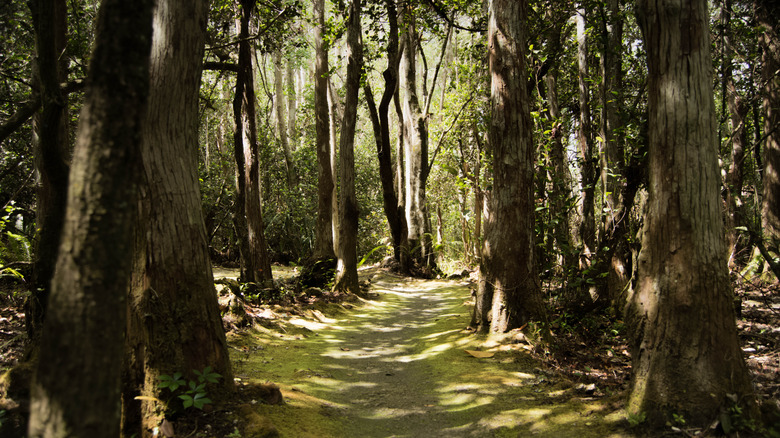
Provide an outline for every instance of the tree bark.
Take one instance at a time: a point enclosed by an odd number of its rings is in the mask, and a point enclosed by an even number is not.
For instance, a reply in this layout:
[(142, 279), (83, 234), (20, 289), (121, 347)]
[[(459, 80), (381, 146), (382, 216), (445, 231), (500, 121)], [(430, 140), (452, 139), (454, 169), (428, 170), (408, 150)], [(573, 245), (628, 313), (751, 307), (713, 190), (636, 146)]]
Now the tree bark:
[(407, 28), (402, 37), (404, 40), (399, 69), (403, 121), (404, 129), (404, 138), (405, 210), (407, 230), (407, 239), (412, 263), (424, 273), (432, 267), (434, 262), (431, 258), (431, 246), (430, 229), (427, 225), (426, 182), (428, 171), (428, 131), (427, 118), (422, 112), (417, 92), (416, 57), (418, 42), (414, 12), (407, 5), (402, 12), (402, 25)]
[(330, 125), (328, 103), (328, 48), (323, 39), (325, 26), (324, 5), (324, 0), (314, 0), (314, 16), (315, 22), (314, 29), (315, 53), (314, 104), (316, 139), (315, 143), (318, 166), (318, 213), (315, 234), (315, 245), (313, 257), (315, 260), (335, 257), (333, 241), (332, 216), (333, 191), (334, 185), (330, 154)]
[(353, 0), (349, 10), (347, 44), (348, 56), (347, 77), (345, 86), (347, 90), (339, 144), (340, 174), (339, 243), (337, 272), (333, 287), (334, 291), (359, 294), (359, 289), (357, 269), (357, 238), (359, 209), (357, 203), (355, 188), (354, 147), (354, 139), (357, 119), (358, 97), (362, 64), (361, 26), (360, 22), (361, 8), (361, 0)]
[(407, 270), (407, 253), (406, 249), (407, 233), (406, 219), (403, 209), (399, 208), (398, 196), (396, 192), (393, 173), (392, 152), (392, 146), (390, 134), (389, 113), (390, 104), (398, 87), (398, 71), (400, 59), (397, 12), (394, 0), (384, 0), (388, 14), (389, 32), (387, 50), (388, 66), (383, 73), (385, 87), (378, 108), (374, 103), (370, 85), (366, 84), (365, 90), (374, 129), (382, 190), (384, 210), (391, 233), (395, 261), (399, 261), (402, 272)]
[(479, 313), (475, 313), (475, 322), (482, 332), (489, 326), (490, 331), (499, 333), (523, 326), (530, 321), (545, 320), (545, 311), (534, 256), (534, 145), (532, 135), (533, 124), (531, 119), (527, 86), (525, 23), (527, 4), (525, 0), (491, 0), (490, 5), (488, 35), (489, 65), (491, 77), (491, 106), (492, 120), (489, 131), (493, 162), (493, 184), (490, 213), (486, 226), (486, 232), (477, 298)]
[(35, 81), (39, 83), (42, 110), (34, 119), (35, 164), (39, 179), (36, 220), (39, 230), (35, 244), (35, 259), (31, 292), (27, 305), (26, 323), (30, 339), (37, 339), (43, 326), (52, 279), (55, 268), (65, 214), (68, 193), (69, 155), (67, 112), (67, 94), (61, 90), (60, 83), (67, 81), (67, 57), (61, 55), (66, 46), (67, 8), (64, 0), (48, 1), (37, 0), (30, 2), (36, 39)]
[(732, 402), (728, 400), (735, 395), (741, 406), (750, 405), (753, 400), (751, 383), (736, 334), (733, 293), (728, 274), (719, 193), (720, 184), (712, 78), (707, 4), (705, 0), (694, 0), (678, 3), (661, 0), (644, 0), (637, 3), (637, 18), (643, 33), (649, 68), (649, 193), (638, 270), (637, 285), (631, 304), (633, 379), (628, 408), (630, 413), (644, 412), (652, 426), (662, 427), (673, 413), (684, 417), (687, 425), (706, 427)]
[(205, 40), (208, 5), (207, 0), (158, 0), (154, 16), (154, 34), (150, 67), (150, 101), (144, 127), (142, 148), (145, 180), (142, 187), (134, 269), (128, 320), (123, 433), (149, 437), (161, 420), (161, 407), (154, 402), (134, 400), (137, 395), (165, 398), (158, 387), (159, 375), (179, 372), (194, 378), (193, 370), (203, 370), (207, 365), (223, 376), (214, 395), (232, 389), (232, 373), (215, 291), (202, 212), (197, 170), (198, 132), (198, 97)]
[(283, 75), (284, 71), (285, 63), (280, 49), (274, 55), (274, 72), (275, 92), (274, 97), (276, 120), (277, 130), (284, 156), (288, 189), (294, 187), (296, 177), (294, 168), (292, 151), (288, 135), (287, 112), (287, 108)]
[(587, 40), (585, 31), (586, 21), (586, 9), (582, 6), (576, 13), (578, 52), (579, 108), (579, 127), (577, 137), (580, 151), (581, 183), (582, 202), (581, 207), (581, 221), (579, 229), (579, 236), (583, 246), (580, 258), (580, 269), (588, 268), (596, 251), (596, 231), (594, 210), (595, 200), (596, 170), (593, 155), (593, 142), (591, 132), (591, 123), (590, 102), (588, 81), (589, 73), (587, 56), (588, 52)]
[(127, 289), (130, 280), (137, 181), (141, 171), (140, 127), (145, 114), (149, 83), (149, 65), (153, 1), (130, 2), (105, 0), (100, 8), (86, 97), (81, 115), (68, 195), (68, 204), (62, 242), (52, 285), (49, 310), (42, 336), (40, 354), (34, 378), (28, 437), (75, 437), (118, 436), (120, 429), (120, 396)]
[(763, 50), (762, 65), (763, 88), (764, 130), (766, 141), (764, 148), (763, 194), (762, 203), (762, 222), (764, 237), (769, 241), (771, 249), (777, 254), (780, 247), (780, 127), (780, 81), (780, 77), (777, 73), (780, 67), (780, 5), (770, 0), (755, 0), (756, 15), (758, 23), (763, 30), (759, 33), (761, 46)]
[(239, 245), (241, 260), (241, 281), (255, 283), (263, 287), (272, 286), (273, 280), (264, 232), (262, 213), (259, 163), (255, 106), (255, 97), (251, 49), (249, 38), (249, 23), (255, 2), (251, 0), (239, 0), (241, 13), (239, 35), (239, 70), (236, 76), (236, 91), (233, 103), (234, 117), (236, 121), (236, 130), (234, 134), (234, 145), (238, 176), (237, 180), (236, 207), (234, 214), (234, 226), (239, 237)]

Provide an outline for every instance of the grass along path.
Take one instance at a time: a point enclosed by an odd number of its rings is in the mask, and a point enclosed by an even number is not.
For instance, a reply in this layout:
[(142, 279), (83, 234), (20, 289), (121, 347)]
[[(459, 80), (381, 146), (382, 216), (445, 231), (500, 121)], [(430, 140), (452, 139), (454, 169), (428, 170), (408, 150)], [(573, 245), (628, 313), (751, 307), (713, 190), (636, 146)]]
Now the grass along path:
[[(236, 376), (247, 382), (273, 382), (281, 387), (286, 403), (282, 405), (254, 404), (252, 409), (272, 422), (283, 437), (506, 437), (531, 436), (619, 437), (628, 435), (620, 425), (624, 415), (619, 403), (607, 399), (590, 397), (571, 383), (547, 374), (536, 365), (519, 344), (503, 345), (464, 330), (470, 321), (469, 290), (466, 284), (449, 281), (429, 281), (405, 279), (381, 273), (374, 275), (371, 292), (376, 297), (356, 305), (331, 306), (328, 317), (317, 311), (307, 311), (308, 317), (286, 315), (286, 323), (270, 329), (262, 327), (229, 337)], [(476, 358), (465, 351), (478, 350), (494, 353), (493, 357)]]

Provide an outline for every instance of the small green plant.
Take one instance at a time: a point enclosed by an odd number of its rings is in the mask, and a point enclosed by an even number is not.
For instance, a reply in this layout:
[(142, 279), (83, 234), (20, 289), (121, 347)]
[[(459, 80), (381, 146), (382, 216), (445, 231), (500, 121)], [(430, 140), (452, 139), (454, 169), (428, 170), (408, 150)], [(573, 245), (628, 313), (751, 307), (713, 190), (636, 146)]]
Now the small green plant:
[(634, 428), (642, 424), (646, 421), (646, 412), (638, 412), (636, 413), (628, 413), (626, 418), (631, 428)]
[(674, 425), (679, 426), (684, 426), (686, 425), (686, 421), (683, 415), (672, 413), (672, 418)]
[(242, 438), (242, 436), (238, 428), (234, 428), (234, 431), (227, 435), (226, 438)]
[(162, 404), (167, 414), (172, 410), (171, 402), (177, 398), (181, 400), (182, 405), (182, 409), (194, 408), (201, 409), (206, 405), (212, 403), (208, 396), (206, 389), (206, 385), (217, 383), (222, 376), (218, 373), (214, 372), (211, 367), (207, 366), (203, 371), (192, 370), (197, 379), (187, 381), (183, 377), (182, 373), (177, 372), (172, 375), (168, 375), (164, 374), (159, 376), (158, 388), (162, 390), (167, 390), (169, 397), (164, 401), (155, 397), (139, 396), (135, 399), (156, 401)]

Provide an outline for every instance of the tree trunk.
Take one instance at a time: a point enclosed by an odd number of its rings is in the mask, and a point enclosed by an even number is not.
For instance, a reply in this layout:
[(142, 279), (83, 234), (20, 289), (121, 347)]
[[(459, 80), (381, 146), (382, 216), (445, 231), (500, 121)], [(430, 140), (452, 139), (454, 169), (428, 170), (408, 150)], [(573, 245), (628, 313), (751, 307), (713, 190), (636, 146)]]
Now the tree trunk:
[(139, 224), (136, 237), (135, 261), (129, 311), (124, 399), (124, 434), (149, 437), (161, 419), (161, 407), (154, 402), (133, 400), (136, 395), (164, 398), (158, 386), (160, 375), (178, 372), (193, 378), (193, 370), (203, 370), (207, 365), (223, 376), (218, 386), (223, 392), (233, 388), (232, 373), (215, 291), (202, 212), (197, 170), (198, 125), (198, 96), (205, 39), (208, 4), (206, 0), (166, 0), (157, 2), (154, 19), (154, 34), (150, 71), (150, 102), (144, 128), (142, 149), (146, 184), (142, 186)]
[(361, 25), (360, 21), (361, 9), (361, 0), (353, 0), (349, 12), (347, 43), (348, 56), (347, 77), (345, 86), (347, 90), (339, 144), (340, 174), (339, 244), (337, 272), (333, 290), (348, 293), (359, 293), (359, 289), (357, 269), (357, 254), (358, 208), (355, 189), (354, 140), (357, 119), (358, 97), (362, 67)]
[(587, 40), (585, 31), (586, 21), (586, 11), (583, 6), (576, 13), (578, 52), (579, 104), (580, 108), (579, 128), (577, 136), (580, 151), (581, 183), (582, 202), (581, 207), (581, 221), (579, 229), (579, 236), (583, 246), (580, 258), (580, 269), (589, 267), (595, 254), (596, 231), (594, 210), (595, 198), (596, 170), (593, 155), (593, 142), (590, 127), (591, 123), (590, 104), (588, 80), (589, 74), (587, 57), (588, 53)]
[(152, 28), (152, 1), (129, 2), (105, 0), (100, 9), (85, 101), (81, 115), (76, 148), (74, 154), (62, 243), (52, 284), (49, 310), (40, 343), (41, 349), (34, 380), (28, 437), (77, 437), (118, 436), (120, 429), (120, 394), (127, 291), (131, 273), (133, 232), (138, 180), (141, 170), (140, 128), (145, 113), (149, 84), (149, 59)]
[(730, 269), (734, 269), (736, 265), (736, 255), (738, 248), (738, 233), (736, 228), (744, 225), (744, 215), (742, 206), (743, 172), (743, 163), (748, 140), (746, 125), (749, 107), (737, 90), (733, 75), (733, 52), (731, 34), (731, 0), (724, 0), (721, 10), (723, 29), (723, 59), (724, 66), (723, 77), (726, 93), (726, 97), (731, 125), (730, 135), (731, 143), (731, 162), (725, 179), (727, 216), (726, 228), (729, 257), (728, 261)]
[(637, 4), (637, 18), (643, 33), (648, 60), (649, 120), (649, 196), (644, 226), (638, 276), (629, 321), (634, 331), (632, 340), (633, 378), (628, 408), (630, 413), (645, 413), (652, 426), (662, 427), (672, 414), (681, 415), (689, 426), (707, 427), (732, 402), (728, 399), (736, 396), (740, 405), (751, 405), (752, 388), (736, 332), (732, 290), (727, 269), (719, 195), (720, 182), (714, 104), (711, 82), (711, 62), (707, 4), (705, 0), (692, 0), (681, 5), (657, 0), (642, 0)]
[(428, 159), (428, 131), (427, 120), (421, 109), (417, 93), (416, 56), (418, 44), (418, 37), (415, 29), (414, 12), (407, 6), (402, 13), (402, 25), (407, 28), (403, 35), (404, 40), (399, 72), (402, 97), (404, 134), (405, 176), (405, 209), (408, 243), (410, 250), (411, 262), (424, 273), (432, 266), (430, 230), (427, 226), (426, 186)]
[(240, 0), (241, 17), (240, 22), (238, 72), (236, 76), (236, 90), (233, 106), (236, 129), (234, 136), (235, 153), (238, 175), (236, 198), (236, 210), (234, 216), (234, 225), (240, 241), (239, 246), (241, 258), (241, 281), (256, 283), (264, 287), (271, 287), (273, 280), (264, 232), (262, 213), (260, 179), (255, 107), (255, 98), (251, 50), (249, 38), (249, 22), (255, 2), (251, 0)]
[(325, 26), (324, 7), (324, 0), (314, 0), (314, 38), (315, 44), (314, 105), (316, 138), (315, 142), (318, 166), (318, 211), (313, 259), (335, 258), (333, 239), (332, 209), (334, 184), (330, 153), (330, 126), (328, 102), (328, 48), (323, 40)]
[(490, 331), (499, 333), (523, 326), (530, 321), (545, 320), (545, 311), (534, 256), (534, 145), (532, 135), (533, 125), (530, 114), (527, 86), (525, 23), (527, 4), (525, 0), (491, 0), (488, 34), (489, 65), (491, 77), (491, 104), (492, 120), (489, 133), (493, 160), (493, 188), (491, 192), (491, 212), (487, 223), (477, 300), (481, 314), (475, 313), (475, 321), (483, 332), (489, 324)]
[(39, 231), (35, 244), (35, 261), (31, 294), (28, 300), (26, 312), (26, 323), (30, 339), (37, 339), (43, 326), (52, 277), (54, 273), (64, 220), (68, 190), (68, 135), (67, 96), (60, 88), (60, 83), (67, 81), (67, 56), (61, 56), (66, 45), (67, 8), (64, 0), (48, 1), (36, 0), (30, 2), (36, 39), (35, 82), (39, 83), (42, 106), (42, 110), (34, 119), (35, 164), (39, 179), (36, 219)]
[(274, 96), (277, 130), (285, 160), (285, 164), (288, 188), (294, 187), (296, 178), (293, 161), (292, 151), (288, 137), (286, 97), (285, 96), (283, 75), (285, 64), (280, 50), (274, 53), (274, 70), (275, 92)]
[(762, 208), (762, 222), (764, 238), (768, 239), (773, 251), (777, 254), (780, 247), (780, 77), (777, 73), (780, 68), (780, 14), (780, 5), (770, 0), (755, 0), (757, 20), (762, 29), (760, 33), (760, 43), (763, 50), (762, 65), (763, 85), (764, 131), (766, 138), (764, 149), (763, 193)]
[(383, 75), (385, 82), (385, 87), (378, 109), (374, 103), (370, 87), (366, 84), (366, 96), (374, 126), (377, 154), (379, 164), (380, 180), (382, 185), (383, 203), (385, 213), (391, 233), (395, 261), (400, 263), (402, 272), (406, 270), (407, 264), (406, 244), (407, 234), (406, 218), (403, 210), (399, 208), (398, 197), (394, 184), (391, 142), (389, 120), (389, 107), (398, 86), (398, 69), (400, 60), (399, 47), (397, 12), (394, 0), (385, 0), (389, 24), (389, 33), (387, 50), (388, 66)]
[[(287, 115), (288, 141), (291, 152), (295, 152), (298, 140), (297, 119), (297, 108), (296, 85), (295, 74), (296, 70), (292, 60), (287, 60), (285, 74), (287, 109)], [(293, 165), (293, 179), (297, 185), (297, 172)]]

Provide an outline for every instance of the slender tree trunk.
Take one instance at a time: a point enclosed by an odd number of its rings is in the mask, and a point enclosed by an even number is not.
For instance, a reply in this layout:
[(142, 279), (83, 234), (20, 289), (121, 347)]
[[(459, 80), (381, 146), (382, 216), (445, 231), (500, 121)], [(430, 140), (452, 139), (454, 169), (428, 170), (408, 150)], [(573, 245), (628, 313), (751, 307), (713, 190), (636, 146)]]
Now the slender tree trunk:
[(662, 427), (672, 413), (682, 416), (688, 425), (706, 427), (736, 398), (741, 406), (751, 405), (753, 399), (751, 383), (736, 333), (732, 288), (728, 273), (719, 198), (720, 183), (713, 93), (707, 4), (705, 0), (690, 0), (682, 5), (658, 0), (641, 0), (637, 6), (637, 18), (643, 33), (649, 66), (649, 195), (639, 262), (639, 271), (629, 320), (634, 331), (632, 340), (633, 378), (628, 408), (630, 413), (644, 412), (651, 425)]
[(333, 290), (348, 293), (359, 293), (359, 289), (357, 269), (357, 254), (358, 208), (355, 189), (354, 140), (357, 119), (358, 97), (362, 67), (361, 25), (360, 21), (361, 11), (361, 0), (353, 0), (349, 12), (347, 43), (348, 55), (348, 60), (346, 86), (347, 90), (339, 144), (340, 172), (339, 248), (337, 272)]
[(744, 225), (744, 221), (741, 202), (743, 183), (743, 163), (748, 139), (746, 125), (749, 108), (737, 91), (733, 75), (733, 54), (731, 34), (731, 0), (724, 0), (721, 8), (723, 31), (723, 61), (724, 65), (723, 78), (726, 94), (726, 98), (731, 125), (730, 129), (731, 147), (731, 162), (725, 179), (727, 216), (726, 228), (729, 257), (728, 261), (730, 269), (734, 269), (737, 263), (735, 258), (738, 247), (738, 233), (736, 228)]
[(123, 433), (149, 437), (161, 420), (160, 406), (154, 402), (134, 400), (137, 395), (165, 398), (158, 387), (159, 375), (180, 372), (193, 378), (192, 370), (203, 370), (207, 365), (223, 376), (218, 388), (225, 392), (233, 388), (232, 375), (225, 337), (215, 292), (202, 211), (197, 169), (198, 133), (198, 101), (208, 6), (207, 0), (158, 0), (154, 16), (154, 33), (150, 71), (150, 101), (144, 127), (142, 149), (145, 179), (141, 193), (139, 222), (136, 237), (133, 278), (128, 315), (125, 387), (123, 391)]
[(411, 262), (424, 272), (434, 264), (431, 255), (430, 229), (427, 225), (426, 182), (428, 171), (428, 128), (426, 118), (422, 112), (417, 93), (416, 56), (418, 44), (418, 37), (415, 29), (414, 14), (407, 6), (402, 13), (402, 25), (407, 28), (403, 35), (404, 41), (399, 71), (403, 110), (404, 140), (405, 208), (408, 244), (411, 252)]
[(28, 300), (26, 312), (26, 321), (29, 337), (34, 340), (40, 335), (47, 307), (47, 303), (59, 249), (68, 193), (68, 157), (67, 95), (60, 90), (60, 83), (67, 81), (67, 58), (63, 54), (66, 45), (67, 9), (64, 0), (48, 1), (36, 0), (30, 2), (36, 38), (35, 82), (39, 83), (42, 106), (42, 111), (34, 117), (34, 128), (35, 162), (39, 180), (37, 204), (37, 222), (39, 231), (35, 244), (35, 261), (31, 294)]
[(758, 23), (762, 29), (760, 33), (760, 43), (763, 50), (762, 65), (763, 86), (764, 132), (766, 139), (764, 150), (763, 192), (762, 205), (762, 222), (764, 238), (768, 239), (773, 251), (777, 254), (780, 247), (780, 77), (777, 73), (780, 68), (780, 14), (780, 5), (770, 0), (755, 0), (756, 15)]
[(531, 119), (527, 86), (525, 21), (527, 5), (525, 0), (491, 0), (488, 34), (492, 121), (489, 132), (493, 161), (493, 188), (491, 192), (491, 212), (486, 228), (486, 233), (477, 300), (480, 313), (475, 313), (475, 321), (482, 332), (489, 326), (490, 331), (499, 333), (523, 326), (530, 321), (545, 320), (545, 311), (534, 256), (534, 145), (532, 135), (533, 124)]
[(629, 220), (629, 215), (620, 208), (623, 204), (622, 195), (624, 183), (621, 179), (625, 173), (624, 151), (625, 143), (624, 127), (621, 115), (623, 111), (622, 56), (623, 20), (620, 13), (620, 0), (610, 0), (600, 6), (602, 10), (602, 55), (600, 59), (600, 66), (602, 79), (600, 97), (602, 111), (600, 123), (600, 174), (602, 193), (602, 204), (604, 212), (603, 228), (600, 234), (600, 251), (607, 251), (611, 252), (607, 265), (608, 272), (605, 290), (599, 291), (599, 298), (606, 302), (612, 302), (620, 296), (631, 275), (628, 269), (631, 255), (624, 240), (615, 241), (616, 248), (608, 247), (603, 243), (611, 236), (615, 234), (616, 228), (627, 225), (619, 222)]
[(68, 195), (68, 203), (61, 247), (53, 280), (49, 310), (41, 339), (40, 356), (34, 378), (28, 437), (69, 437), (84, 438), (118, 436), (120, 429), (120, 411), (119, 406), (127, 291), (131, 272), (133, 229), (138, 178), (141, 172), (140, 129), (145, 113), (149, 82), (149, 63), (153, 1), (130, 2), (105, 0), (100, 9), (85, 101), (81, 115)]
[(328, 103), (328, 49), (323, 40), (325, 26), (324, 7), (324, 0), (314, 0), (314, 18), (316, 22), (314, 28), (315, 53), (314, 104), (316, 138), (315, 142), (318, 166), (318, 214), (315, 235), (315, 245), (313, 257), (315, 260), (335, 257), (333, 241), (332, 205), (334, 184), (330, 153), (330, 125)]
[[(295, 70), (292, 60), (287, 60), (285, 75), (287, 107), (287, 116), (288, 139), (290, 150), (295, 153), (298, 141), (297, 116), (297, 106)], [(297, 183), (297, 173), (293, 165), (293, 176), (296, 183)]]
[(582, 203), (581, 208), (581, 221), (579, 229), (579, 236), (583, 246), (580, 259), (580, 268), (583, 269), (591, 265), (592, 259), (595, 255), (596, 231), (594, 210), (595, 198), (596, 170), (593, 155), (593, 142), (591, 132), (591, 125), (590, 102), (588, 80), (589, 75), (588, 62), (588, 50), (585, 30), (586, 22), (586, 9), (582, 6), (576, 13), (578, 52), (579, 102), (580, 110), (579, 129), (577, 135), (580, 153)]
[(288, 135), (287, 112), (287, 108), (283, 76), (285, 64), (280, 50), (274, 53), (274, 71), (275, 93), (274, 98), (277, 130), (285, 159), (285, 164), (288, 188), (294, 187), (296, 178), (291, 147)]
[(240, 0), (241, 15), (239, 37), (239, 53), (236, 91), (233, 106), (236, 123), (236, 131), (234, 135), (235, 155), (239, 176), (236, 197), (236, 211), (234, 215), (234, 224), (240, 239), (241, 263), (241, 280), (258, 284), (265, 287), (271, 286), (273, 280), (264, 232), (262, 213), (258, 147), (256, 126), (255, 97), (251, 50), (249, 38), (249, 23), (254, 5), (254, 0)]
[(339, 109), (339, 103), (338, 96), (333, 87), (332, 78), (328, 78), (328, 89), (330, 128), (330, 160), (333, 180), (331, 200), (333, 245), (334, 245), (334, 254), (338, 253), (339, 243), (339, 232), (340, 228), (339, 215), (338, 186), (338, 166), (337, 159), (338, 139), (337, 120), (341, 120)]
[(385, 87), (378, 109), (374, 103), (370, 87), (366, 84), (366, 96), (374, 126), (381, 185), (382, 183), (383, 204), (385, 213), (391, 233), (393, 244), (394, 258), (400, 263), (402, 272), (407, 270), (407, 257), (406, 243), (407, 235), (406, 218), (403, 210), (399, 208), (398, 196), (395, 188), (393, 175), (392, 150), (389, 122), (389, 107), (398, 86), (398, 69), (400, 60), (398, 30), (397, 12), (394, 0), (385, 0), (388, 15), (389, 27), (389, 33), (387, 50), (388, 66), (383, 75), (385, 82)]

